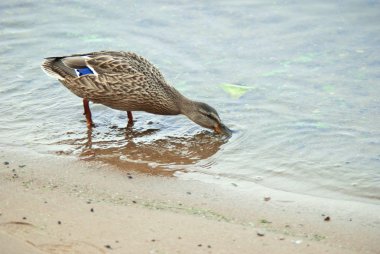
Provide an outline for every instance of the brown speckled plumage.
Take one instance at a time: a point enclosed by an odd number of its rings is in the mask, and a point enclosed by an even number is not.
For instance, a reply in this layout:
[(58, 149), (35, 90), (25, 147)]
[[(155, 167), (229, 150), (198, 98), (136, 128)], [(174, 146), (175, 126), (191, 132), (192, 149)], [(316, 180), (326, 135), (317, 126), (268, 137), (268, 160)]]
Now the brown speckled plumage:
[[(78, 54), (62, 57), (48, 57), (42, 65), (43, 70), (49, 75), (59, 79), (61, 83), (76, 95), (86, 100), (102, 104), (115, 109), (126, 111), (145, 111), (151, 113), (165, 115), (172, 115), (183, 114), (189, 117), (190, 119), (204, 127), (213, 129), (220, 132), (225, 132), (229, 129), (223, 125), (216, 111), (211, 107), (203, 103), (190, 100), (183, 96), (173, 87), (167, 84), (163, 76), (157, 68), (146, 59), (132, 52), (101, 51), (84, 54)], [(89, 68), (93, 73), (85, 75), (79, 76), (76, 69)]]

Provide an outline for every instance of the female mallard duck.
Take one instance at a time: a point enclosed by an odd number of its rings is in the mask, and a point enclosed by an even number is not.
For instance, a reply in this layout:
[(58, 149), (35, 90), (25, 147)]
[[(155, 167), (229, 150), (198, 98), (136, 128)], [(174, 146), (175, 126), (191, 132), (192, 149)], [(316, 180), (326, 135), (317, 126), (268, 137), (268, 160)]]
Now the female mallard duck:
[(196, 123), (206, 128), (213, 129), (215, 132), (230, 135), (231, 131), (222, 123), (215, 109), (205, 103), (193, 101), (180, 94), (175, 88), (167, 84), (163, 76), (157, 68), (144, 58), (134, 53), (129, 52), (102, 51), (85, 54), (77, 54), (69, 56), (57, 57), (48, 57), (42, 65), (43, 70), (50, 76), (57, 78), (66, 87), (75, 94), (83, 99), (83, 103), (88, 127), (91, 128), (93, 125), (89, 105), (89, 101), (102, 104), (115, 109), (127, 111), (130, 126), (133, 122), (132, 111), (144, 111), (155, 114), (166, 115), (174, 115), (183, 114)]

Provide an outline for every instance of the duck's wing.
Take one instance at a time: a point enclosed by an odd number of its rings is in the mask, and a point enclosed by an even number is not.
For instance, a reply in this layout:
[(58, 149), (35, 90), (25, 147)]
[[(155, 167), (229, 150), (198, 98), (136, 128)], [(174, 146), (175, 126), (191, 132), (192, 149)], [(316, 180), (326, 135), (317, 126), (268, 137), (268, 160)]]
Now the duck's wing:
[(86, 61), (93, 69), (99, 73), (106, 73), (110, 74), (119, 73), (123, 73), (129, 75), (138, 73), (143, 75), (147, 78), (158, 84), (166, 84), (165, 78), (159, 70), (151, 63), (146, 59), (132, 52), (114, 51), (102, 51), (98, 52), (90, 53)]
[(102, 103), (106, 100), (115, 99), (119, 99), (124, 96), (140, 89), (144, 84), (148, 85), (153, 83), (149, 77), (138, 71), (130, 64), (130, 60), (120, 56), (111, 56), (107, 54), (100, 54), (91, 54), (75, 55), (63, 57), (51, 57), (46, 59), (42, 66), (43, 70), (50, 76), (57, 78), (70, 90), (78, 96), (83, 98), (87, 98), (93, 101)]
[(59, 79), (70, 79), (88, 75), (109, 75), (132, 76), (145, 76), (146, 79), (149, 79), (158, 84), (166, 84), (164, 77), (158, 69), (146, 59), (132, 52), (102, 51), (100, 52), (94, 52), (86, 54), (79, 54), (62, 57), (55, 57), (47, 58), (42, 67), (47, 74)]
[(138, 73), (136, 74), (126, 74), (122, 75), (114, 74), (86, 75), (76, 78), (67, 85), (72, 87), (73, 91), (74, 90), (79, 87), (81, 96), (89, 99), (95, 102), (103, 103), (108, 100), (118, 100), (124, 97), (133, 95), (134, 94), (138, 94), (141, 89), (142, 85), (150, 83), (149, 82), (144, 75)]

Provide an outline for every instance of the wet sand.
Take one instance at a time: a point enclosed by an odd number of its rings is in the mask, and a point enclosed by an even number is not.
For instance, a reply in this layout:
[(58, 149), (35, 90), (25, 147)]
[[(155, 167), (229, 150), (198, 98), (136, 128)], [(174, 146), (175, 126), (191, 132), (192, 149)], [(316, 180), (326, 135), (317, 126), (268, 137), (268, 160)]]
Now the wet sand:
[(3, 253), (260, 253), (376, 253), (380, 248), (378, 237), (380, 233), (380, 210), (378, 205), (359, 202), (328, 199), (283, 192), (258, 186), (248, 188), (243, 185), (229, 184), (221, 185), (211, 181), (207, 184), (192, 180), (180, 180), (174, 177), (150, 176), (135, 172), (121, 172), (116, 168), (99, 163), (80, 161), (76, 158), (52, 155), (43, 155), (25, 150), (0, 147), (0, 244)]

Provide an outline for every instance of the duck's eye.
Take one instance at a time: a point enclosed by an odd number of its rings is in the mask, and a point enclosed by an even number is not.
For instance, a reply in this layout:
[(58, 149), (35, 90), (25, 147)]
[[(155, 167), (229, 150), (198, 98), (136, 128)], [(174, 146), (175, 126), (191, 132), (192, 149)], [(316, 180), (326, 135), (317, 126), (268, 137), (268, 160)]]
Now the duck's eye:
[(216, 115), (212, 113), (208, 113), (207, 116), (217, 122), (219, 122), (219, 118), (216, 116), (214, 116)]
[(200, 109), (199, 112), (204, 115), (209, 116), (210, 113), (204, 110)]
[(218, 115), (214, 114), (216, 113), (206, 111), (201, 109), (200, 112), (204, 115), (213, 120), (217, 122), (220, 122)]

